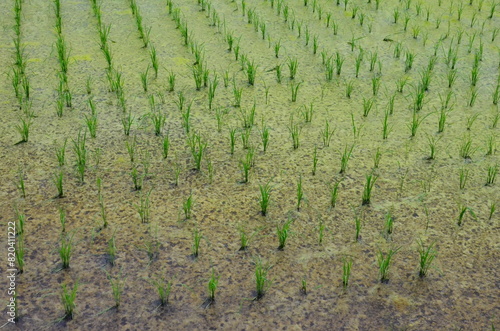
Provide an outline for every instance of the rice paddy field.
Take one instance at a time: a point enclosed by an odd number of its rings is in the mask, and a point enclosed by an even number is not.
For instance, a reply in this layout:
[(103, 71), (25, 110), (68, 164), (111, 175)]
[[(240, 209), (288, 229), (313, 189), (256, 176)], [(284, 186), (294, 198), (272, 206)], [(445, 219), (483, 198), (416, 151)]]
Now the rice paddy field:
[(500, 2), (494, 0), (239, 0), (10, 0), (0, 2), (1, 119), (0, 124), (0, 218), (3, 225), (2, 323), (6, 329), (49, 330), (492, 330), (500, 326), (500, 206), (498, 141), (500, 113)]

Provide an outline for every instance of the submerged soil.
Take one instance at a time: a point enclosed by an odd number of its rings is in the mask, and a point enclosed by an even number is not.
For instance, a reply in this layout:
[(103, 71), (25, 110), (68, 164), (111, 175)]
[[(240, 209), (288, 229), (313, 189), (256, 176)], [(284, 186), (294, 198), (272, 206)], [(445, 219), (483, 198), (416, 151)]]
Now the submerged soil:
[[(115, 69), (122, 73), (128, 110), (135, 119), (129, 136), (124, 135), (121, 121), (123, 114), (115, 94), (109, 91), (105, 58), (100, 50), (97, 23), (89, 0), (62, 1), (63, 34), (70, 50), (68, 80), (73, 96), (73, 108), (65, 108), (62, 118), (56, 116), (58, 73), (54, 5), (46, 1), (32, 0), (23, 2), (22, 33), (34, 115), (28, 143), (20, 143), (15, 127), (21, 112), (9, 78), (0, 81), (0, 99), (3, 119), (0, 123), (0, 218), (3, 224), (16, 219), (15, 208), (25, 215), (25, 270), (17, 279), (20, 320), (9, 327), (25, 330), (56, 329), (171, 329), (268, 330), (272, 329), (345, 330), (485, 330), (500, 326), (500, 227), (498, 210), (490, 216), (491, 204), (500, 204), (498, 183), (485, 186), (488, 168), (499, 163), (498, 154), (486, 155), (488, 139), (497, 137), (499, 128), (492, 124), (499, 108), (491, 102), (499, 76), (499, 41), (491, 36), (500, 26), (498, 8), (489, 19), (491, 4), (463, 1), (463, 17), (457, 19), (460, 2), (414, 1), (407, 10), (405, 1), (383, 0), (378, 10), (374, 2), (350, 0), (346, 10), (331, 0), (308, 1), (282, 0), (279, 16), (277, 1), (246, 0), (244, 11), (241, 1), (215, 0), (203, 11), (197, 0), (173, 1), (194, 40), (203, 47), (206, 66), (219, 80), (212, 111), (208, 106), (207, 87), (196, 90), (191, 69), (194, 59), (164, 1), (136, 1), (161, 64), (157, 79), (150, 68), (148, 92), (144, 92), (140, 76), (151, 64), (149, 49), (143, 47), (128, 0), (103, 1), (102, 21), (111, 25), (110, 42)], [(88, 164), (83, 184), (78, 180), (73, 142), (79, 131), (86, 132), (85, 115), (89, 115), (86, 80), (92, 76), (92, 97), (99, 114), (96, 139), (87, 134)], [(181, 91), (191, 105), (191, 132), (197, 132), (209, 143), (200, 170), (196, 172), (177, 103)], [(414, 90), (441, 37), (432, 79), (419, 115), (422, 122), (414, 138), (410, 134)], [(13, 63), (13, 1), (1, 2), (0, 63)], [(256, 152), (248, 183), (243, 183), (241, 164), (249, 151), (242, 146), (242, 111), (249, 112), (255, 102), (256, 114), (249, 140)], [(240, 52), (258, 65), (255, 86), (249, 85), (244, 71), (225, 41), (228, 32), (239, 38)], [(61, 240), (60, 207), (67, 212), (66, 231), (75, 235), (69, 270), (62, 270), (58, 250)], [(57, 321), (65, 314), (60, 300), (61, 286), (79, 281), (74, 319)], [(418, 277), (418, 240), (435, 245), (437, 256), (426, 278)], [(263, 299), (256, 301), (254, 270), (257, 257), (270, 265), (270, 285)], [(53, 176), (59, 169), (54, 149), (68, 139), (64, 177), (64, 198), (58, 198)], [(321, 52), (335, 57), (336, 51), (345, 58), (341, 73), (327, 82)], [(392, 260), (388, 282), (380, 283), (376, 254), (400, 247)], [(474, 54), (483, 48), (476, 102), (470, 107), (470, 77)], [(158, 295), (150, 280), (162, 277), (173, 282), (168, 306), (159, 308)], [(458, 45), (457, 81), (448, 89), (446, 56), (450, 45)], [(167, 116), (162, 136), (156, 136), (150, 117), (150, 95), (155, 95), (156, 107)], [(107, 274), (123, 278), (124, 288), (119, 309), (105, 310), (115, 305)], [(292, 102), (287, 62), (295, 58), (299, 61), (295, 83), (301, 83), (296, 102)], [(441, 100), (451, 90), (453, 94), (444, 132), (437, 133)], [(134, 191), (131, 174), (133, 165), (150, 166), (141, 191)], [(272, 185), (270, 204), (266, 217), (260, 214), (258, 185)], [(142, 223), (137, 210), (140, 200), (151, 189), (151, 221)], [(377, 177), (369, 205), (361, 205), (365, 176), (373, 172)], [(293, 218), (286, 247), (278, 251), (277, 225)], [(207, 283), (213, 270), (220, 276), (215, 302), (207, 307)], [(96, 179), (100, 177), (109, 226), (102, 230)], [(382, 138), (382, 123), (390, 96), (395, 95), (388, 138)], [(405, 50), (398, 59), (393, 53), (397, 43), (416, 55), (412, 69), (405, 72)], [(347, 289), (342, 288), (342, 266), (345, 259), (353, 258), (352, 272)], [(289, 130), (290, 118), (301, 127), (299, 147), (294, 150)], [(198, 258), (192, 259), (193, 229), (199, 229), (203, 235)], [(114, 234), (117, 248), (116, 266), (110, 265), (106, 248)], [(266, 26), (266, 37), (247, 20), (249, 8)], [(471, 137), (473, 154), (465, 160), (458, 152), (466, 137)], [(330, 205), (329, 185), (342, 179), (335, 208)], [(345, 174), (339, 174), (344, 148), (354, 146)], [(191, 193), (193, 198), (192, 218), (185, 220), (182, 206)], [(264, 153), (261, 140), (262, 122), (270, 129), (269, 147)], [(326, 120), (334, 131), (329, 147), (321, 141)], [(385, 215), (389, 212), (395, 217), (392, 235), (384, 234)], [(248, 249), (240, 252), (240, 228), (251, 236)], [(234, 107), (233, 78), (235, 86), (243, 89), (241, 107)], [(132, 165), (125, 143), (136, 140), (136, 159)], [(301, 177), (304, 195), (301, 208), (297, 210), (297, 183)], [(171, 138), (168, 159), (162, 157), (163, 136)], [(437, 139), (435, 160), (429, 160), (429, 139)], [(365, 55), (356, 79), (355, 61), (361, 47)], [(237, 129), (234, 155), (230, 154), (230, 129)], [(361, 237), (355, 240), (355, 216), (362, 218)], [(372, 77), (381, 77), (378, 95), (372, 96)], [(21, 197), (18, 187), (20, 170), (25, 181), (26, 197)], [(372, 112), (363, 117), (363, 102), (373, 98)], [(168, 73), (176, 74), (175, 91), (168, 92)], [(302, 112), (313, 103), (312, 122), (305, 122)], [(465, 188), (460, 189), (460, 169), (469, 171)], [(396, 92), (396, 81), (409, 77), (402, 93)], [(337, 35), (326, 23), (327, 12), (338, 27)], [(458, 226), (459, 206), (468, 207), (462, 223)], [(283, 80), (277, 83), (275, 67), (282, 63)], [(219, 131), (216, 108), (225, 109)], [(148, 256), (147, 247), (159, 244), (153, 259)], [(226, 27), (212, 25), (214, 11)], [(353, 81), (352, 97), (345, 96), (345, 86)], [(318, 158), (316, 173), (312, 174), (314, 149)], [(392, 22), (395, 8), (401, 12), (397, 25)], [(291, 14), (286, 23), (282, 12), (286, 4)], [(377, 53), (377, 62), (370, 72), (370, 57)], [(376, 150), (381, 152), (380, 164), (374, 168)], [(231, 82), (225, 88), (223, 77), (226, 69)], [(300, 290), (303, 278), (307, 281), (307, 295)], [(275, 55), (274, 44), (282, 43), (278, 59)], [(1, 70), (6, 76), (13, 70), (6, 64)], [(323, 241), (319, 243), (321, 224), (325, 225)], [(315, 36), (319, 46), (316, 54), (312, 51)], [(405, 14), (410, 18), (406, 33), (404, 29)], [(355, 19), (351, 19), (354, 7), (359, 7)], [(469, 129), (467, 121), (478, 114)], [(362, 27), (358, 17), (366, 15)], [(306, 29), (311, 35), (306, 46)], [(411, 32), (421, 30), (415, 39)]]

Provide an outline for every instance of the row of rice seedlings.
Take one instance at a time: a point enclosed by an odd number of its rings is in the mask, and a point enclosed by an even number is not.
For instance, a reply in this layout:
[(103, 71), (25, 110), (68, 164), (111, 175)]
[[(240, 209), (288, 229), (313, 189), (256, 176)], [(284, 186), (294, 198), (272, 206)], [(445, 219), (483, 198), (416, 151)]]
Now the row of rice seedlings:
[(133, 16), (134, 16), (137, 27), (137, 29), (139, 33), (139, 37), (143, 42), (144, 46), (142, 47), (147, 48), (149, 44), (149, 37), (150, 35), (151, 27), (147, 27), (143, 26), (143, 19), (139, 9), (135, 1), (136, 0), (129, 0)]
[(14, 3), (15, 25), (14, 26), (15, 36), (13, 40), (15, 50), (14, 63), (12, 70), (9, 74), (16, 98), (18, 99), (19, 107), (23, 112), (23, 116), (19, 116), (19, 123), (15, 125), (16, 131), (20, 134), (21, 140), (15, 144), (28, 142), (30, 131), (33, 121), (34, 114), (31, 108), (30, 93), (31, 90), (29, 78), (26, 74), (26, 67), (27, 61), (21, 39), (21, 28), (22, 6), (22, 0), (16, 0)]

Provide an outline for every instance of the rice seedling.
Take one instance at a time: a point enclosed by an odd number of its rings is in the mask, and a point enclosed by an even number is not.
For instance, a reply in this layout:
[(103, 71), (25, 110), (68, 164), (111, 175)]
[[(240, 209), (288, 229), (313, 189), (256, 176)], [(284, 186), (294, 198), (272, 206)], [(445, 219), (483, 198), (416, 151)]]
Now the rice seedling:
[(67, 108), (71, 108), (72, 106), (72, 94), (70, 90), (68, 89), (66, 89), (63, 94), (65, 103)]
[(266, 216), (267, 215), (267, 211), (269, 206), (272, 187), (270, 186), (270, 182), (269, 182), (264, 185), (259, 184), (260, 196), (259, 202), (262, 216)]
[(282, 65), (278, 64), (275, 68), (276, 71), (276, 75), (277, 81), (280, 85), (282, 81), (282, 75), (281, 68), (282, 70)]
[(338, 77), (341, 73), (343, 64), (345, 60), (345, 58), (338, 52), (336, 52), (335, 60), (336, 68), (336, 73)]
[(300, 134), (302, 130), (302, 129), (299, 125), (299, 124), (293, 122), (293, 116), (292, 116), (289, 123), (288, 130), (290, 134), (290, 136), (292, 140), (293, 149), (297, 149), (299, 146)]
[(459, 148), (459, 156), (466, 160), (471, 159), (472, 156), (476, 149), (473, 148), (472, 143), (472, 139), (469, 135), (465, 135), (462, 140), (462, 142)]
[(22, 75), (20, 70), (13, 67), (12, 70), (11, 74), (10, 72), (9, 74), (11, 78), (11, 83), (15, 93), (15, 97), (18, 98), (20, 98), (20, 92), (19, 87), (20, 89), (22, 79)]
[[(234, 51), (235, 61), (237, 61), (239, 60), (240, 48), (239, 41), (238, 43), (235, 47), (234, 45), (233, 53)], [(244, 60), (243, 54), (242, 57)]]
[(462, 191), (465, 188), (467, 181), (469, 177), (469, 170), (465, 168), (461, 168), (459, 172), (459, 186)]
[(394, 112), (394, 108), (395, 94), (394, 94), (389, 97), (388, 102), (386, 108), (386, 110), (391, 116)]
[(15, 127), (18, 132), (21, 136), (21, 140), (15, 144), (18, 144), (28, 142), (30, 130), (33, 123), (31, 117), (24, 118), (20, 117), (19, 118), (20, 123), (15, 125)]
[(379, 177), (373, 174), (365, 175), (366, 179), (366, 180), (362, 197), (362, 205), (366, 205), (370, 204), (371, 196), (372, 191), (375, 183), (378, 178)]
[(465, 215), (466, 217), (467, 212), (469, 212), (469, 215), (474, 219), (476, 219), (476, 216), (473, 210), (465, 205), (461, 203), (458, 205), (459, 213), (457, 220), (457, 224), (458, 226), (462, 226), (465, 220)]
[(470, 80), (471, 86), (476, 86), (479, 77), (480, 69), (480, 68), (478, 55), (476, 52), (476, 54), (473, 66), (471, 70)]
[(63, 182), (64, 177), (64, 173), (62, 169), (59, 169), (59, 171), (55, 173), (53, 177), (53, 181), (57, 189), (58, 193), (56, 196), (56, 198), (62, 198), (64, 197)]
[(142, 85), (144, 92), (148, 92), (149, 80), (148, 76), (149, 70), (150, 69), (149, 64), (145, 72), (140, 73), (140, 76)]
[(255, 258), (255, 271), (256, 291), (256, 295), (254, 299), (257, 301), (263, 298), (263, 297), (269, 288), (271, 284), (271, 280), (268, 279), (268, 273), (271, 268), (271, 266), (267, 264), (264, 264), (260, 258)]
[(321, 129), (321, 137), (323, 142), (323, 146), (327, 148), (330, 144), (332, 138), (335, 131), (335, 128), (334, 128), (330, 130), (330, 125), (328, 121), (326, 119), (325, 122), (325, 127), (322, 131)]
[(201, 162), (206, 152), (207, 146), (208, 144), (199, 134), (195, 133), (191, 134), (193, 135), (188, 136), (188, 145), (189, 147), (194, 160), (195, 165), (195, 169), (199, 171), (201, 168)]
[(375, 65), (378, 59), (378, 53), (376, 52), (371, 52), (370, 55), (369, 64), (369, 68), (370, 72), (374, 71)]
[(125, 280), (126, 279), (121, 276), (121, 271), (116, 277), (112, 277), (111, 274), (106, 271), (107, 278), (110, 282), (110, 283), (112, 290), (113, 297), (115, 301), (115, 305), (116, 306), (112, 307), (118, 309), (120, 305), (121, 301), (121, 297), (124, 289), (125, 284)]
[(384, 232), (385, 236), (389, 236), (393, 233), (394, 225), (394, 218), (390, 211), (388, 211), (385, 216), (384, 225)]
[(243, 89), (244, 88), (237, 88), (234, 82), (233, 83), (233, 90), (234, 102), (233, 106), (239, 108), (241, 105), (241, 100)]
[(289, 69), (289, 77), (291, 80), (295, 79), (296, 73), (297, 75), (298, 64), (298, 60), (289, 58), (287, 64), (287, 65)]
[(301, 289), (300, 289), (302, 293), (302, 294), (307, 295), (307, 281), (305, 277), (303, 279), (302, 277), (301, 284)]
[(375, 153), (373, 158), (374, 162), (373, 170), (374, 169), (378, 169), (379, 165), (382, 155), (382, 153), (380, 151), (380, 147), (377, 147), (377, 149)]
[(191, 219), (192, 214), (192, 210), (193, 204), (194, 202), (192, 193), (191, 192), (187, 199), (183, 202), (182, 208), (184, 213), (184, 220), (186, 220)]
[(476, 113), (468, 117), (467, 118), (466, 124), (466, 128), (469, 132), (471, 129), (473, 124), (476, 120), (479, 115), (479, 113)]
[(432, 243), (426, 247), (423, 242), (422, 240), (417, 240), (419, 257), (419, 275), (422, 279), (423, 278), (428, 275), (428, 271), (432, 263), (435, 258), (437, 253), (434, 248), (435, 244), (435, 242)]
[(25, 214), (21, 213), (17, 207), (16, 205), (14, 208), (14, 211), (16, 215), (16, 235), (18, 235), (19, 236), (24, 234), (24, 229), (26, 221), (26, 217)]
[(412, 35), (414, 39), (417, 39), (419, 35), (421, 30), (420, 26), (416, 25), (412, 27)]
[(61, 240), (58, 251), (61, 259), (62, 265), (62, 269), (68, 269), (70, 265), (70, 260), (73, 253), (73, 241), (74, 233), (72, 234), (68, 234), (61, 237)]
[(317, 49), (318, 51), (319, 45), (318, 37), (316, 34), (313, 38), (313, 54), (317, 54)]
[(196, 90), (198, 91), (201, 89), (203, 82), (203, 67), (200, 62), (199, 64), (192, 67), (192, 72), (195, 83)]
[(128, 152), (131, 163), (133, 163), (135, 159), (136, 143), (136, 136), (133, 137), (135, 138), (131, 141), (133, 142), (126, 141), (125, 143), (127, 151)]
[(403, 50), (403, 46), (401, 42), (397, 42), (395, 45), (394, 51), (393, 53), (395, 58), (399, 59)]
[(76, 155), (77, 160), (76, 161), (76, 165), (79, 176), (80, 182), (84, 183), (83, 182), (86, 168), (87, 159), (86, 138), (86, 132), (82, 135), (80, 130), (76, 139), (76, 140), (72, 139), (73, 145), (73, 150)]
[(387, 109), (384, 114), (384, 118), (382, 121), (382, 137), (385, 141), (387, 139), (389, 134), (392, 130), (392, 126), (390, 126), (388, 121), (390, 113), (389, 109), (388, 111)]
[(361, 216), (357, 214), (355, 216), (354, 222), (355, 220), (355, 240), (357, 243), (360, 239), (361, 240), (360, 232), (362, 228), (363, 224), (363, 220)]
[(215, 301), (215, 293), (217, 289), (220, 276), (218, 275), (216, 276), (214, 268), (212, 266), (212, 272), (207, 285), (209, 298), (208, 299), (208, 304), (214, 303)]
[(491, 202), (489, 210), (489, 218), (487, 219), (491, 220), (496, 209), (496, 204), (495, 202)]
[(130, 174), (133, 182), (134, 190), (136, 191), (140, 191), (142, 188), (145, 175), (144, 173), (140, 173), (138, 169), (139, 166), (138, 165), (134, 165)]
[(316, 145), (313, 153), (313, 160), (312, 175), (314, 176), (316, 174), (316, 170), (318, 161), (317, 151), (317, 147)]
[[(266, 152), (269, 144), (269, 138), (270, 136), (269, 127), (263, 124), (263, 126), (261, 130), (261, 137), (263, 149), (264, 154)], [(233, 152), (234, 150), (234, 145), (233, 147)]]
[(261, 30), (262, 38), (264, 41), (265, 39), (267, 26), (266, 26), (265, 22), (260, 22), (259, 26)]
[(344, 174), (347, 169), (348, 162), (351, 156), (352, 156), (352, 152), (354, 148), (354, 144), (350, 146), (350, 148), (346, 145), (344, 149), (344, 151), (341, 156), (341, 167), (339, 173)]
[(67, 220), (66, 217), (66, 213), (64, 209), (63, 208), (59, 208), (59, 219), (61, 226), (61, 233), (65, 233), (66, 231), (66, 224)]
[(355, 60), (355, 77), (358, 78), (361, 65), (361, 64), (363, 60), (364, 54), (363, 49), (360, 48), (358, 55)]
[(150, 45), (149, 53), (151, 62), (151, 64), (155, 73), (155, 78), (158, 77), (159, 63), (156, 51), (156, 48), (152, 45)]
[(487, 175), (486, 186), (492, 186), (494, 183), (499, 170), (499, 165), (497, 164), (488, 167), (487, 171)]
[(499, 4), (495, 1), (493, 1), (492, 0), (490, 9), (488, 19), (492, 19), (496, 9), (496, 6)]
[(296, 188), (297, 202), (297, 211), (300, 211), (301, 204), (304, 198), (303, 188), (302, 185), (302, 178), (300, 175), (298, 180)]
[(91, 116), (85, 115), (85, 122), (87, 126), (91, 138), (96, 138), (97, 127), (98, 121), (97, 117), (97, 113), (93, 113)]
[(351, 95), (353, 91), (354, 87), (354, 81), (350, 81), (346, 82), (346, 89), (345, 94), (347, 98), (351, 98)]
[(329, 191), (330, 208), (335, 208), (337, 202), (338, 196), (338, 192), (340, 184), (342, 180), (338, 180), (334, 184), (330, 184), (328, 185)]
[(193, 258), (197, 258), (199, 254), (199, 248), (201, 241), (202, 237), (203, 237), (200, 230), (196, 227), (195, 228), (193, 231), (193, 239), (192, 252), (192, 256)]
[(250, 170), (253, 164), (254, 149), (253, 148), (249, 148), (244, 158), (240, 160), (240, 166), (243, 173), (244, 178), (242, 182), (243, 183), (248, 183)]
[(411, 51), (406, 51), (405, 54), (405, 72), (407, 72), (412, 69), (413, 64), (416, 54), (409, 52)]
[(112, 267), (113, 266), (115, 265), (116, 257), (116, 251), (117, 251), (115, 235), (116, 229), (115, 231), (111, 237), (108, 242), (107, 251), (107, 258)]
[(253, 86), (255, 81), (256, 72), (258, 67), (252, 59), (251, 63), (248, 59), (247, 61), (246, 70), (247, 75), (248, 83)]
[(155, 280), (150, 281), (155, 288), (159, 298), (160, 304), (161, 307), (165, 306), (169, 303), (169, 299), (172, 287), (173, 281), (171, 280), (167, 282), (164, 278), (159, 278)]
[(154, 128), (154, 132), (156, 136), (161, 136), (162, 134), (162, 130), (165, 125), (166, 119), (166, 114), (165, 114), (159, 110), (155, 110), (153, 109), (149, 114), (149, 116), (153, 124)]
[(430, 115), (430, 113), (422, 117), (415, 111), (413, 111), (412, 120), (410, 124), (408, 124), (408, 128), (409, 128), (411, 133), (411, 137), (415, 137), (418, 129), (425, 118)]
[(488, 139), (486, 143), (486, 151), (487, 149), (486, 155), (492, 155), (495, 153), (496, 149), (496, 145), (495, 136), (493, 135), (491, 135)]
[(333, 34), (336, 36), (338, 33), (339, 25), (340, 24), (334, 21), (332, 22), (332, 26)]
[(308, 107), (305, 105), (302, 106), (303, 110), (302, 109), (301, 113), (304, 118), (304, 121), (309, 124), (312, 120), (314, 112), (314, 107), (312, 101)]
[(492, 101), (494, 105), (497, 105), (499, 100), (500, 100), (500, 83), (497, 83), (497, 85), (492, 95)]
[(150, 220), (150, 197), (152, 190), (151, 188), (149, 191), (145, 193), (146, 192), (141, 191), (140, 197), (139, 204), (135, 206), (138, 213), (140, 217), (142, 223), (148, 223)]
[(363, 98), (363, 116), (366, 117), (367, 117), (373, 107), (374, 102), (373, 98), (367, 99)]
[(372, 90), (373, 96), (376, 96), (378, 93), (380, 87), (381, 81), (381, 77), (379, 76), (374, 76), (376, 77), (372, 77)]
[(377, 262), (379, 269), (379, 278), (382, 283), (387, 283), (389, 280), (389, 269), (393, 256), (399, 251), (400, 247), (396, 248), (390, 248), (388, 252), (386, 253), (385, 253), (380, 250), (377, 254)]
[(230, 154), (233, 155), (234, 153), (236, 137), (236, 129), (232, 128), (234, 129), (230, 129), (229, 134), (230, 132)]
[(492, 36), (491, 40), (492, 44), (495, 40), (497, 36), (500, 31), (500, 28), (496, 27), (495, 27), (492, 32)]
[[(192, 104), (194, 100), (192, 100), (185, 108), (185, 110), (181, 110), (182, 124), (186, 132), (186, 134), (189, 134), (191, 127), (190, 119), (191, 117), (191, 110)], [(179, 106), (179, 109), (183, 108), (181, 107), (183, 106)]]
[(393, 11), (392, 15), (393, 19), (393, 23), (396, 24), (397, 24), (398, 20), (400, 16), (400, 13), (399, 8), (395, 8)]
[(352, 258), (343, 257), (343, 268), (342, 281), (342, 285), (344, 289), (348, 287), (349, 283), (350, 276), (351, 274), (351, 270), (353, 262)]
[(21, 274), (24, 272), (25, 259), (24, 258), (25, 254), (24, 237), (25, 236), (21, 235), (17, 237), (15, 244), (15, 250), (14, 250), (16, 265), (17, 263), (18, 273)]
[(64, 319), (69, 320), (73, 319), (75, 313), (76, 305), (75, 301), (79, 285), (78, 279), (74, 284), (72, 288), (68, 288), (67, 284), (62, 285), (62, 288), (61, 299), (64, 309), (65, 315), (61, 318)]
[(428, 91), (431, 80), (431, 73), (432, 73), (431, 69), (427, 68), (420, 73), (421, 81), (420, 85), (422, 86), (421, 89), (425, 91)]
[(213, 79), (209, 82), (208, 91), (208, 95), (209, 107), (210, 111), (212, 109), (213, 101), (218, 84), (218, 78), (216, 74)]

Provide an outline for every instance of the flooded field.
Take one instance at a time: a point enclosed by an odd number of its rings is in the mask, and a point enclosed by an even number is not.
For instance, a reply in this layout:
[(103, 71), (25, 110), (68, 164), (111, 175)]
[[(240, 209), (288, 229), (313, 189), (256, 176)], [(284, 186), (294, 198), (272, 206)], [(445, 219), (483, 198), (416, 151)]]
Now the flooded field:
[[(73, 1), (11, 0), (1, 2), (0, 68), (0, 106), (4, 118), (0, 124), (0, 216), (3, 226), (2, 300), (5, 304), (2, 323), (6, 329), (35, 330), (279, 330), (493, 330), (500, 326), (500, 206), (498, 141), (500, 113), (500, 3), (496, 0), (211, 0), (77, 0)], [(12, 286), (8, 269), (15, 269), (15, 296), (7, 290)]]

